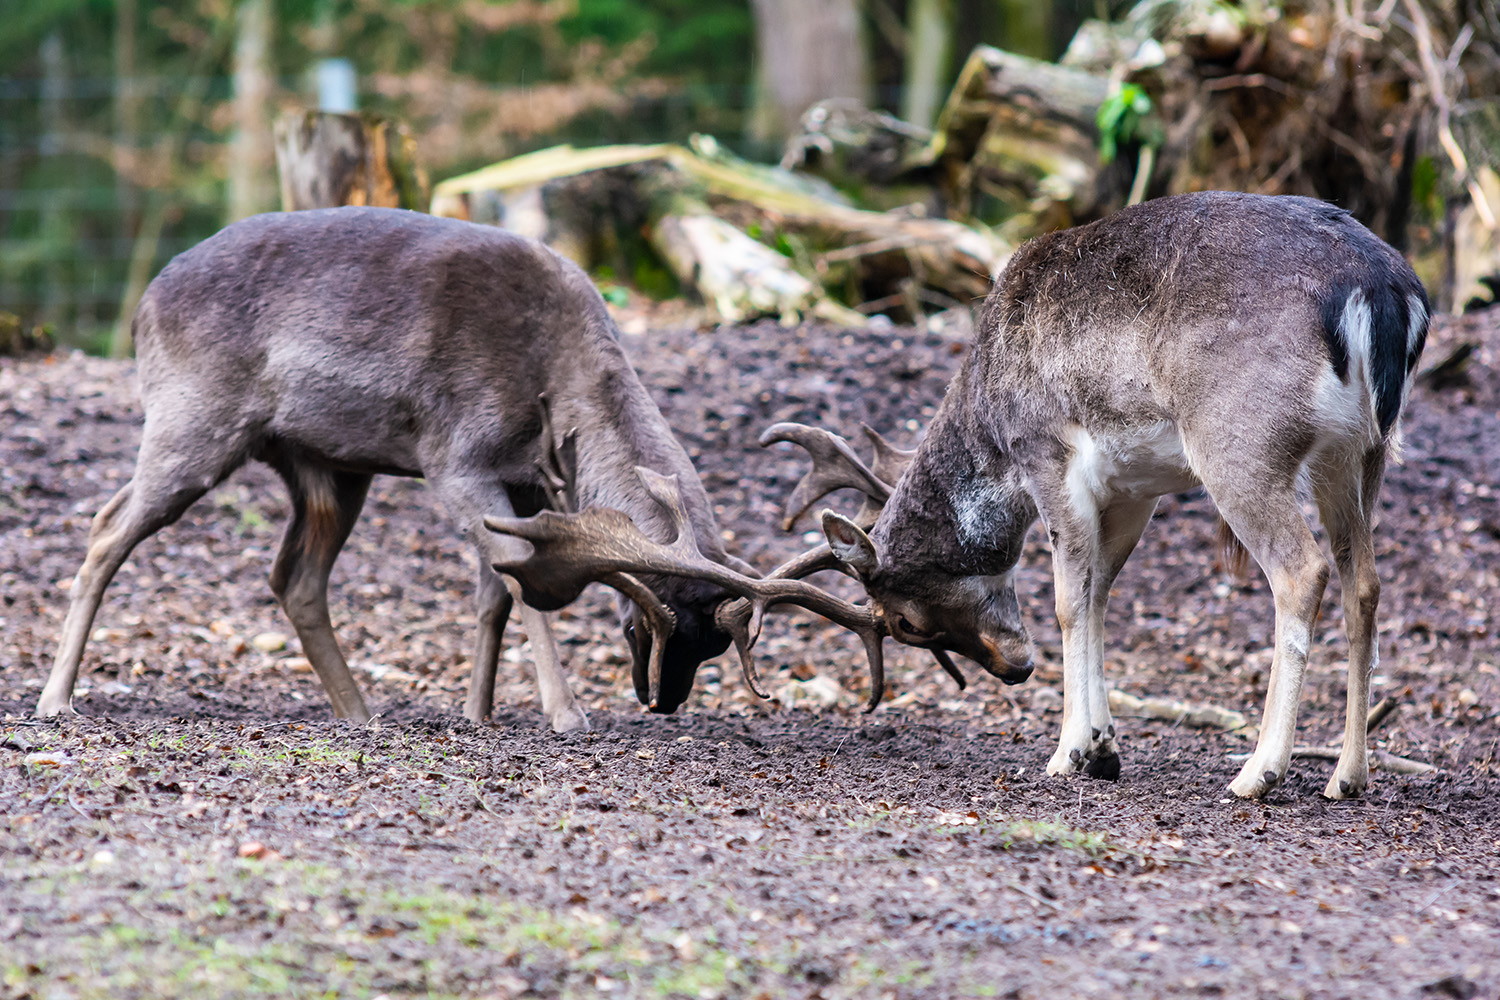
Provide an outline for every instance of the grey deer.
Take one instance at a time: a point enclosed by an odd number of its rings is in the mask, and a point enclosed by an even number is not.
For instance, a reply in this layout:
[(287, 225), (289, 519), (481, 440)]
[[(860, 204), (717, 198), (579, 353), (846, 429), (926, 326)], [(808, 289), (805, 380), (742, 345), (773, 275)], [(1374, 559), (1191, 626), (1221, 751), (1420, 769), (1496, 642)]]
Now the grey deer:
[(1262, 797), (1287, 776), (1309, 642), (1330, 571), (1299, 505), (1299, 486), (1311, 490), (1340, 575), (1350, 652), (1344, 745), (1324, 795), (1341, 799), (1361, 795), (1368, 782), (1366, 728), (1380, 586), (1374, 563), (1372, 523), (1387, 456), (1399, 439), (1398, 422), (1426, 336), (1430, 308), (1424, 289), (1402, 257), (1338, 208), (1313, 199), (1212, 192), (1160, 198), (1089, 225), (1036, 238), (1016, 251), (986, 301), (976, 341), (924, 438), (882, 505), (881, 490), (868, 490), (879, 512), (869, 528), (827, 510), (821, 518), (833, 560), (864, 584), (872, 630), (913, 646), (960, 652), (1009, 683), (1022, 682), (1031, 673), (1033, 652), (1014, 591), (1014, 572), (1028, 528), (1040, 517), (1051, 540), (1064, 661), (1062, 735), (1047, 772), (1117, 776), (1120, 758), (1103, 675), (1104, 619), (1110, 588), (1163, 495), (1203, 485), (1232, 533), (1267, 574), (1273, 593), (1277, 626), (1269, 686), (1257, 748), (1228, 788), (1239, 797)]
[[(371, 716), (335, 639), (326, 602), (330, 569), (359, 515), (374, 473), (423, 477), (479, 554), (478, 633), (465, 715), (478, 722), (491, 713), (498, 655), (515, 590), (490, 567), (518, 544), (482, 529), (485, 515), (532, 514), (551, 505), (565, 454), (572, 503), (619, 508), (653, 531), (670, 525), (638, 479), (638, 465), (678, 479), (696, 541), (714, 561), (744, 567), (724, 552), (711, 507), (691, 464), (626, 358), (601, 297), (580, 269), (539, 244), (499, 229), (396, 210), (343, 208), (257, 216), (232, 225), (171, 261), (147, 289), (133, 321), (145, 422), (135, 475), (96, 515), (50, 676), (36, 708), (42, 717), (68, 711), (89, 629), (110, 580), (138, 542), (176, 520), (193, 502), (250, 458), (270, 463), (290, 489), (292, 514), (271, 573), (271, 584), (338, 716), (363, 722)], [(636, 693), (655, 711), (671, 712), (689, 696), (698, 663), (723, 651), (731, 640), (713, 614), (731, 596), (699, 579), (608, 580), (640, 600), (621, 601), (622, 622), (633, 651)], [(569, 687), (546, 617), (539, 608), (523, 602), (520, 615), (532, 643), (543, 712), (556, 731), (588, 727)], [(555, 438), (550, 424), (574, 429), (565, 443)], [(546, 593), (531, 595), (545, 609)]]

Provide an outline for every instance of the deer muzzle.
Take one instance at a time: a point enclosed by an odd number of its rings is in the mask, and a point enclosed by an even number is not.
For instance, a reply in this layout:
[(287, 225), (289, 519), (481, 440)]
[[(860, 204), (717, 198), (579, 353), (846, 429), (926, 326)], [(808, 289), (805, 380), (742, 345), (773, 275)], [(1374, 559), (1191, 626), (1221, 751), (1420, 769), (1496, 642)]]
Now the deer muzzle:
[(1005, 637), (998, 639), (982, 634), (979, 638), (987, 656), (975, 659), (984, 669), (1007, 685), (1017, 685), (1029, 679), (1034, 669), (1030, 644), (1023, 638), (1018, 641)]

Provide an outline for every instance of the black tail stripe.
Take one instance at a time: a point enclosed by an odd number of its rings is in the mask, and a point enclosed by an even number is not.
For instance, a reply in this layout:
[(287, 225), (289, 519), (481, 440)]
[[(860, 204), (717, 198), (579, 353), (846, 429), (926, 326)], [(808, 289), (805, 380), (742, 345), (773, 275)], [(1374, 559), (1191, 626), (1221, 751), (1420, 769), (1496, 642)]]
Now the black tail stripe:
[(1413, 343), (1409, 339), (1413, 296), (1422, 304), (1425, 316), (1429, 304), (1424, 289), (1412, 276), (1384, 266), (1372, 267), (1362, 282), (1340, 282), (1328, 290), (1321, 304), (1325, 340), (1329, 350), (1331, 366), (1341, 381), (1347, 382), (1350, 359), (1342, 322), (1350, 296), (1357, 293), (1362, 295), (1370, 310), (1370, 373), (1377, 417), (1382, 434), (1387, 433), (1399, 415), (1405, 381), (1420, 356), (1427, 330), (1425, 319)]

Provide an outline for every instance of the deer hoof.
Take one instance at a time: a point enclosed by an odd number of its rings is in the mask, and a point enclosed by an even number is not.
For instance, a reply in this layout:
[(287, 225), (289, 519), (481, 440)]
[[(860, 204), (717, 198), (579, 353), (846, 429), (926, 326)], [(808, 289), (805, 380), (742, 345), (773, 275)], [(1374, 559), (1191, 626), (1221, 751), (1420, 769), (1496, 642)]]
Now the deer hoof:
[(1229, 786), (1229, 791), (1238, 797), (1256, 799), (1261, 798), (1283, 781), (1285, 775), (1267, 767), (1252, 758), (1242, 769), (1240, 773)]
[(1359, 798), (1365, 790), (1367, 782), (1367, 776), (1362, 780), (1357, 777), (1340, 777), (1336, 772), (1329, 782), (1323, 793), (1325, 798), (1336, 800)]
[(1060, 746), (1052, 756), (1047, 765), (1046, 770), (1049, 775), (1058, 776), (1070, 775), (1080, 770), (1084, 763), (1085, 757), (1084, 752), (1077, 747), (1067, 748)]
[(70, 697), (59, 701), (44, 696), (39, 702), (35, 711), (35, 716), (40, 719), (51, 718), (61, 715), (74, 715), (77, 711), (73, 708)]
[(1120, 757), (1118, 753), (1110, 752), (1098, 756), (1089, 761), (1084, 771), (1089, 777), (1113, 782), (1119, 779), (1121, 768)]
[(554, 732), (561, 734), (575, 732), (587, 732), (590, 728), (586, 715), (579, 707), (573, 706), (570, 710), (559, 713), (551, 721)]

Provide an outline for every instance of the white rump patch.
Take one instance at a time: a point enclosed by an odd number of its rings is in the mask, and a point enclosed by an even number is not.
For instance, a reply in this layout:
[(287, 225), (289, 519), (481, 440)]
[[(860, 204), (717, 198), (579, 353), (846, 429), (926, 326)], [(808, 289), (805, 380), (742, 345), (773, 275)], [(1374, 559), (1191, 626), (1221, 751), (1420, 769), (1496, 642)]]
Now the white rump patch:
[(1409, 322), (1407, 346), (1408, 357), (1416, 350), (1419, 338), (1428, 321), (1428, 314), (1422, 298), (1416, 295), (1408, 296)]
[(1314, 386), (1314, 402), (1318, 420), (1318, 441), (1314, 451), (1340, 450), (1352, 446), (1360, 452), (1375, 445), (1381, 439), (1377, 417), (1372, 352), (1373, 321), (1371, 309), (1362, 289), (1356, 289), (1350, 293), (1338, 323), (1337, 333), (1344, 345), (1348, 361), (1347, 382), (1340, 380), (1331, 368), (1324, 369)]
[(1339, 323), (1339, 333), (1344, 343), (1348, 357), (1350, 383), (1370, 386), (1372, 382), (1370, 374), (1372, 368), (1371, 353), (1372, 321), (1371, 311), (1362, 289), (1355, 289), (1349, 296)]

